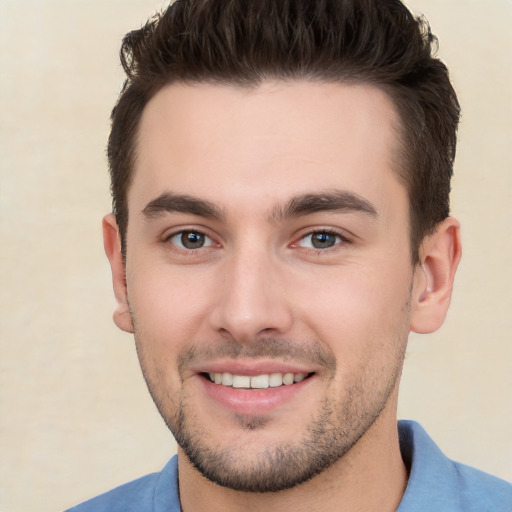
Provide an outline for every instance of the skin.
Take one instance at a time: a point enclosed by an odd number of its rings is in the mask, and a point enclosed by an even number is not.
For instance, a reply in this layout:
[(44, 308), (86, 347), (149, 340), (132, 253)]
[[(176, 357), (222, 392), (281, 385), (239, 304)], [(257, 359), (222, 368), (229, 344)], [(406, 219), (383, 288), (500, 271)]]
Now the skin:
[[(178, 440), (180, 495), (183, 510), (267, 510), (271, 507), (291, 506), (296, 510), (396, 510), (406, 485), (407, 471), (400, 456), (396, 425), (398, 384), (409, 331), (430, 332), (442, 325), (449, 303), (454, 275), (460, 256), (459, 223), (447, 218), (420, 247), (420, 265), (413, 266), (410, 259), (408, 197), (396, 174), (397, 114), (386, 94), (371, 86), (269, 81), (253, 89), (206, 84), (166, 86), (147, 104), (141, 120), (134, 177), (128, 193), (129, 215), (126, 262), (122, 260), (117, 226), (111, 214), (103, 219), (105, 246), (112, 268), (117, 305), (114, 320), (121, 329), (135, 334), (139, 357), (148, 386), (160, 412)], [(317, 457), (322, 441), (335, 456), (308, 481), (278, 492), (257, 493), (234, 489), (229, 475), (241, 475), (249, 483), (265, 472), (278, 479), (286, 468), (307, 466), (311, 453)], [(210, 371), (253, 375), (275, 371), (305, 372), (311, 376), (300, 384), (257, 392), (220, 387), (203, 376)], [(183, 447), (212, 457), (209, 464), (217, 473), (207, 480), (184, 453)], [(205, 245), (192, 249), (182, 246), (184, 231), (205, 235)], [(314, 247), (312, 233), (321, 233), (328, 247)], [(281, 447), (286, 452), (282, 468), (274, 456)], [(318, 206), (328, 193), (330, 207)], [(290, 464), (292, 454), (305, 463)]]

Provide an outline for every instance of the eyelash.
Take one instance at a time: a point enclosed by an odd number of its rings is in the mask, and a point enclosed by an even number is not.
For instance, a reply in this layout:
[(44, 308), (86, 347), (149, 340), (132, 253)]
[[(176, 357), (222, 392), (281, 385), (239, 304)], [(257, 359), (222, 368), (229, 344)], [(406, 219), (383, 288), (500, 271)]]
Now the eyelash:
[[(304, 234), (295, 242), (290, 246), (293, 248), (303, 248), (316, 251), (319, 255), (337, 249), (341, 245), (349, 244), (350, 240), (338, 231), (331, 228), (315, 229)], [(183, 254), (192, 255), (201, 249), (217, 246), (220, 246), (212, 238), (203, 231), (196, 229), (182, 229), (171, 233), (165, 237), (164, 242), (169, 243), (178, 251)], [(334, 236), (336, 240), (333, 246), (328, 247), (306, 247), (301, 242), (305, 241), (308, 237), (312, 237), (316, 235), (323, 235)], [(185, 234), (196, 235), (196, 237), (205, 239), (205, 244), (198, 247), (185, 247), (183, 244), (183, 238)], [(180, 236), (180, 240), (172, 241)], [(313, 240), (310, 245), (314, 245)]]
[(340, 232), (331, 228), (325, 228), (323, 229), (317, 229), (308, 232), (301, 236), (292, 246), (297, 247), (304, 247), (300, 243), (309, 237), (313, 237), (315, 235), (327, 235), (336, 237), (337, 241), (335, 241), (334, 245), (330, 247), (307, 247), (307, 249), (314, 250), (319, 254), (323, 254), (327, 252), (332, 250), (336, 250), (340, 245), (344, 245), (350, 243), (350, 240)]
[[(173, 246), (179, 251), (185, 254), (193, 254), (197, 251), (201, 249), (211, 247), (217, 245), (211, 237), (202, 231), (197, 229), (183, 229), (171, 233), (165, 237), (164, 242), (169, 243)], [(206, 245), (201, 245), (200, 247), (192, 248), (183, 246), (183, 238), (186, 234), (195, 235), (199, 238), (204, 237), (206, 240)], [(181, 247), (176, 241), (172, 241), (178, 237), (182, 238), (181, 239)]]

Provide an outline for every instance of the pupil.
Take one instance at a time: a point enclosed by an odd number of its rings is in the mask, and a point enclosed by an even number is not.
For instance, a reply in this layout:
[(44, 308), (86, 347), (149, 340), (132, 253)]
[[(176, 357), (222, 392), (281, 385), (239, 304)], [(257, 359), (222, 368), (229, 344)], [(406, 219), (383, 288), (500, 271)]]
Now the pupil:
[(331, 234), (327, 233), (315, 233), (312, 238), (312, 243), (315, 248), (327, 248), (335, 246), (335, 236)]
[(184, 247), (190, 249), (200, 248), (204, 245), (205, 239), (205, 235), (195, 232), (184, 232), (181, 237), (181, 241)]

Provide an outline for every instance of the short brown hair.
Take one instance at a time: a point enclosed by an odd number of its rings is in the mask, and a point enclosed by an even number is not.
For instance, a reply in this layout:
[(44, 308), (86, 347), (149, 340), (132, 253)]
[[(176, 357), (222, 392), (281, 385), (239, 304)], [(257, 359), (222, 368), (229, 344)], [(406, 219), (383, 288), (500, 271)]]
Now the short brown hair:
[(417, 262), (420, 243), (449, 213), (449, 196), (460, 109), (446, 66), (435, 56), (437, 41), (425, 19), (414, 16), (399, 0), (176, 0), (162, 13), (149, 20), (143, 27), (125, 35), (121, 50), (121, 59), (127, 78), (111, 117), (112, 125), (108, 148), (113, 208), (120, 229), (123, 255), (126, 249), (126, 231), (128, 220), (127, 191), (132, 178), (139, 121), (145, 105), (165, 84), (202, 82), (255, 86), (267, 78), (288, 80), (305, 79), (328, 82), (372, 84), (386, 91), (395, 104), (401, 120), (401, 163), (397, 172), (407, 189), (410, 203), (411, 247), (413, 263)]

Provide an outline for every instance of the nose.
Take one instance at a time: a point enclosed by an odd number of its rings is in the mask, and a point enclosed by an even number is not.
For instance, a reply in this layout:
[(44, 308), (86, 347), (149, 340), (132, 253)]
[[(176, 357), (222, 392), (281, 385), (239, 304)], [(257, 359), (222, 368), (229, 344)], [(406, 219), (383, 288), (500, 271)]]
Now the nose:
[(257, 340), (263, 335), (269, 336), (284, 335), (291, 329), (293, 322), (293, 310), (287, 296), (287, 291), (283, 277), (283, 272), (275, 258), (263, 249), (248, 248), (227, 258), (219, 272), (219, 288), (216, 303), (211, 316), (211, 323), (214, 330), (223, 334), (228, 335), (240, 343), (249, 343)]

